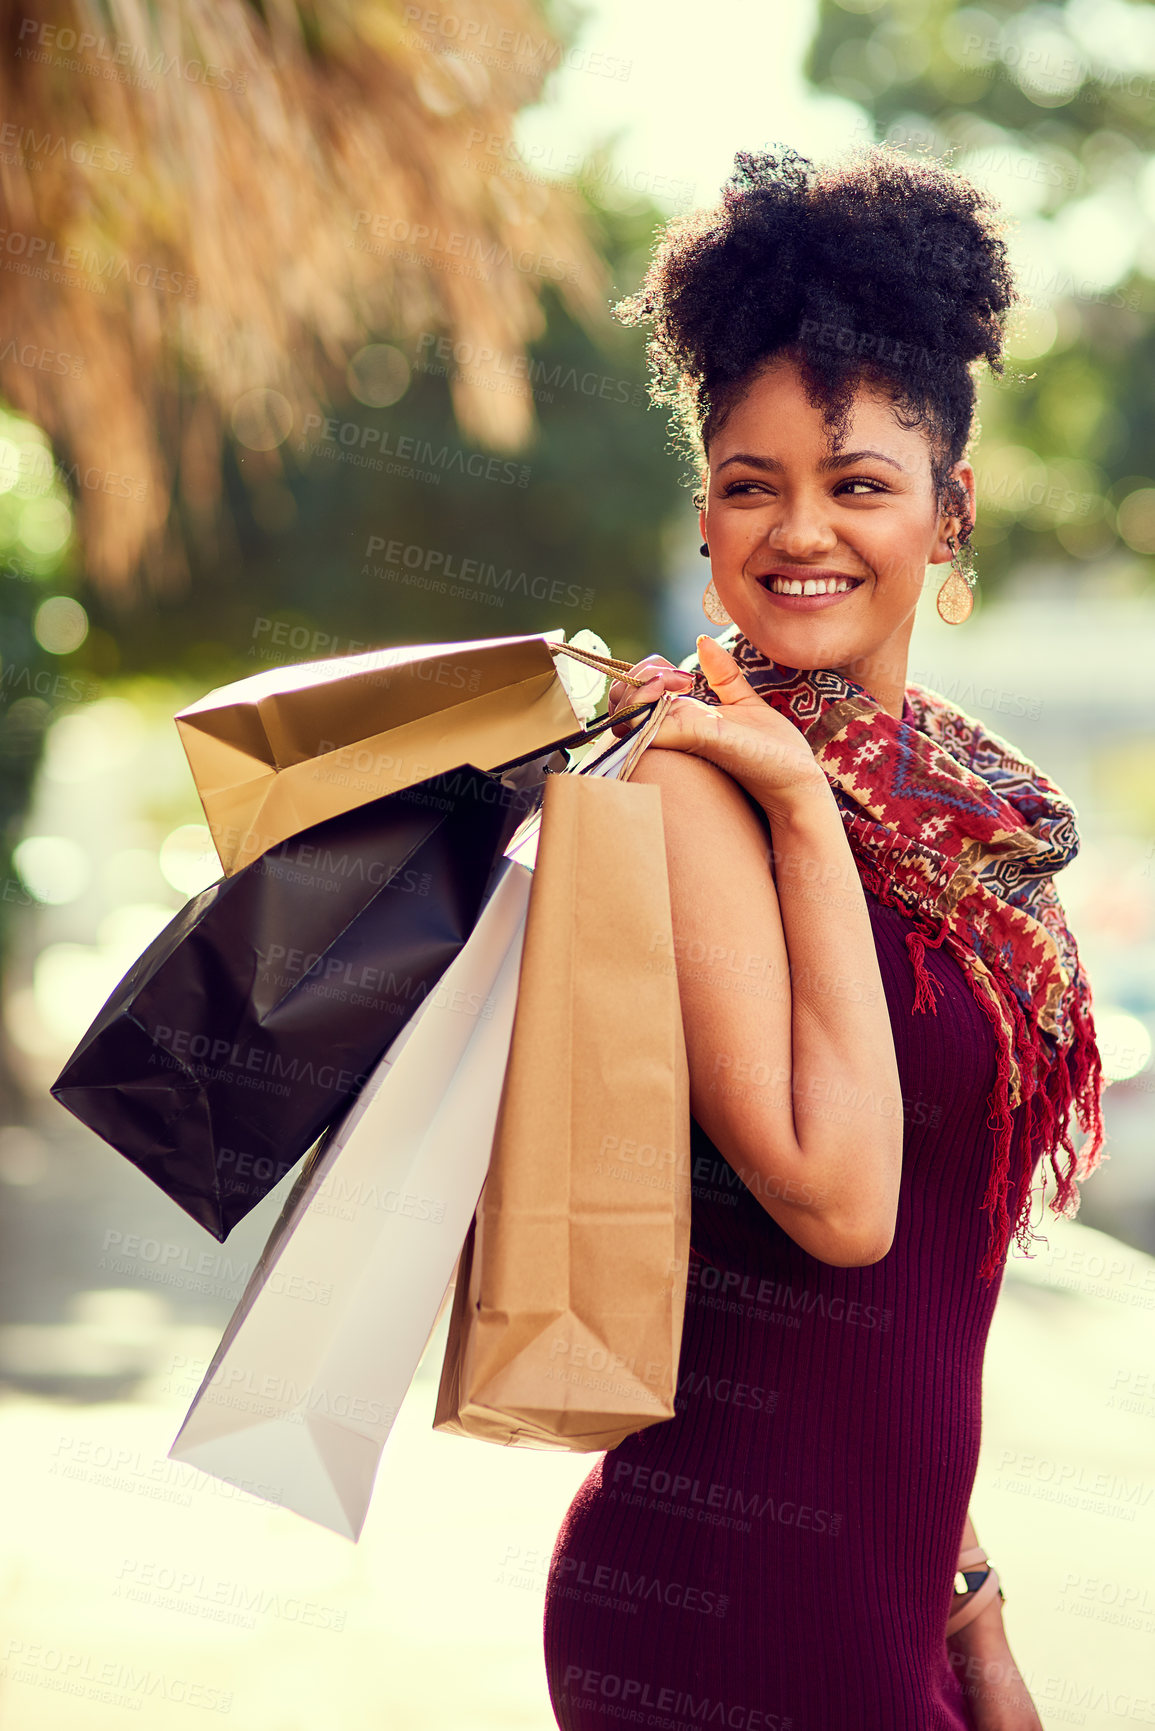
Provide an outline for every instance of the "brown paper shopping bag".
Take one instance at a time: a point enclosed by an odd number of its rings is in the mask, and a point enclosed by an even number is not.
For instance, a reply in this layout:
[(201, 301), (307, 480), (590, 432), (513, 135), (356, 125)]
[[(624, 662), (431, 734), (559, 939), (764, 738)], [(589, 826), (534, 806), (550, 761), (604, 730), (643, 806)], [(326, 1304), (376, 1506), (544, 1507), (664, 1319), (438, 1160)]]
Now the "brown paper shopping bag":
[(267, 670), (213, 691), (180, 712), (175, 719), (226, 877), (303, 829), (468, 762), (487, 770), (571, 734), (580, 720), (550, 645), (565, 641), (561, 629), (524, 636), (398, 647)]
[(684, 1310), (690, 1217), (688, 1073), (675, 969), (659, 788), (595, 775), (550, 776), (545, 792), (512, 1041), (489, 1171), (459, 1267), (434, 1427), (492, 1441), (582, 1452), (613, 1447), (634, 1431), (672, 1416)]

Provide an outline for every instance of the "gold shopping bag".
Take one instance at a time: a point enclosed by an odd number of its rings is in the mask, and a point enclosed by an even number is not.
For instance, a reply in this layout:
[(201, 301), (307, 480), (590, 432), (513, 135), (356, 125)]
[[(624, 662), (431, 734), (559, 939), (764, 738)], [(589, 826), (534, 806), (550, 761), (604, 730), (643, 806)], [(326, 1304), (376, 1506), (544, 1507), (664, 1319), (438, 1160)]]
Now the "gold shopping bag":
[(573, 733), (580, 719), (550, 645), (565, 642), (561, 628), (546, 633), (445, 644), (402, 646), (268, 670), (217, 689), (178, 713), (175, 719), (226, 877), (304, 828), (467, 763), (487, 770)]
[(487, 1179), (460, 1262), (433, 1428), (504, 1443), (582, 1452), (609, 1449), (640, 1428), (673, 1416), (685, 1297), (690, 1221), (688, 1073), (676, 974), (659, 788), (597, 774), (548, 777), (521, 966), (513, 1036)]

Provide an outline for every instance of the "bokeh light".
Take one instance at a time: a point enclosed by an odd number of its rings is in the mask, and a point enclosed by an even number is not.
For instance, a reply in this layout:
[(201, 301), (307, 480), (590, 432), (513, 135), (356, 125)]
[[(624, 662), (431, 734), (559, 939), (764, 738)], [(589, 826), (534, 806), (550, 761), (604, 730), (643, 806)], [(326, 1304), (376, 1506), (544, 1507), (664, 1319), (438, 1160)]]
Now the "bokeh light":
[(140, 713), (127, 701), (117, 698), (105, 698), (80, 710), (57, 719), (50, 728), (46, 744), (44, 772), (51, 780), (67, 783), (82, 783), (94, 776), (126, 765), (140, 748), (146, 729)]
[(1032, 360), (1046, 354), (1055, 346), (1059, 333), (1059, 320), (1053, 308), (1039, 307), (1022, 311), (1011, 325), (1007, 346), (1008, 353), (1017, 360)]
[(68, 596), (53, 596), (43, 602), (37, 611), (34, 622), (34, 634), (41, 647), (52, 654), (62, 655), (72, 653), (83, 644), (88, 634), (89, 623), (86, 611), (80, 603)]
[(73, 516), (70, 497), (55, 467), (51, 447), (43, 430), (32, 422), (0, 406), (0, 554), (15, 553), (32, 578), (48, 577), (56, 570), (72, 536)]
[(0, 494), (9, 492), (16, 486), (20, 476), (21, 460), (21, 447), (9, 438), (0, 438)]
[[(48, 944), (39, 954), (33, 971), (32, 996), (37, 1019), (50, 1036), (67, 1049), (78, 1042), (112, 992), (150, 943), (173, 917), (173, 909), (157, 904), (141, 903), (118, 908), (99, 924), (94, 945), (65, 941)], [(19, 1044), (23, 1041), (18, 1017), (7, 1017), (8, 1030)]]
[(29, 502), (22, 515), (19, 533), (19, 538), (23, 546), (33, 554), (50, 555), (58, 553), (66, 546), (72, 532), (72, 515), (68, 504), (60, 498), (43, 497)]
[(220, 862), (212, 842), (210, 831), (205, 825), (187, 824), (176, 828), (166, 837), (160, 848), (159, 865), (164, 878), (173, 888), (191, 898), (218, 880), (222, 875)]
[(41, 903), (57, 905), (73, 902), (82, 894), (91, 879), (91, 866), (88, 858), (78, 841), (66, 836), (30, 836), (21, 841), (14, 850), (13, 859), (21, 879), (31, 894)]
[(1096, 1030), (1105, 1079), (1115, 1082), (1128, 1080), (1142, 1073), (1150, 1062), (1152, 1051), (1152, 1037), (1144, 1023), (1127, 1011), (1104, 1007), (1096, 1012)]
[(349, 361), (346, 375), (350, 392), (359, 402), (372, 407), (387, 407), (397, 402), (408, 388), (411, 374), (408, 361), (398, 348), (388, 344), (376, 343), (361, 348)]
[(1145, 554), (1155, 554), (1155, 488), (1142, 488), (1129, 493), (1118, 507), (1116, 518), (1119, 535), (1134, 551)]
[(243, 393), (234, 404), (230, 419), (233, 432), (239, 443), (254, 451), (267, 451), (280, 446), (290, 434), (293, 422), (293, 411), (287, 398), (280, 392), (270, 388), (256, 388)]
[(1134, 266), (1139, 233), (1133, 196), (1129, 190), (1107, 187), (1087, 198), (1069, 203), (1052, 219), (1050, 226), (1055, 246), (1066, 270), (1084, 286), (1084, 292), (1102, 292), (1115, 286)]

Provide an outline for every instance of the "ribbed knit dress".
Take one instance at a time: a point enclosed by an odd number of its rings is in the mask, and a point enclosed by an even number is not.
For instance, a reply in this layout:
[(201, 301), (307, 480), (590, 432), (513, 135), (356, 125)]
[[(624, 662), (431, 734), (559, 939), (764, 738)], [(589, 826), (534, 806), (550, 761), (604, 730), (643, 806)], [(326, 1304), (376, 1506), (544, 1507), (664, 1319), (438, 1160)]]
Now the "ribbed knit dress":
[[(968, 1721), (943, 1637), (980, 1444), (982, 1359), (999, 1287), (977, 1277), (989, 1231), (982, 1205), (994, 1144), (986, 1106), (996, 1073), (994, 1037), (957, 961), (941, 950), (926, 951), (938, 1012), (913, 1014), (914, 982), (903, 915), (868, 895), (867, 899), (895, 1040), (904, 1114), (903, 1162), (895, 1238), (887, 1256), (869, 1267), (838, 1268), (811, 1257), (774, 1221), (694, 1120), (691, 1259), (675, 1418), (642, 1430), (598, 1459), (568, 1511), (553, 1554), (545, 1610), (546, 1665), (554, 1712), (563, 1731), (612, 1731), (632, 1724), (670, 1731), (964, 1731)], [(1017, 1172), (1022, 1112), (1017, 1114), (1011, 1173)]]

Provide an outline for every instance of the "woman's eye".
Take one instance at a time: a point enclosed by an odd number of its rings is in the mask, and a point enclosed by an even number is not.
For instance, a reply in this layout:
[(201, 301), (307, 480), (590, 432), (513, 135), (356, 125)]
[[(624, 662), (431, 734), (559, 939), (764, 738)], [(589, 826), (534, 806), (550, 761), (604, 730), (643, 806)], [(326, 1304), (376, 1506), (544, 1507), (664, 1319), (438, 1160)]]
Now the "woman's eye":
[[(872, 493), (882, 493), (888, 490), (884, 484), (871, 478), (863, 477), (852, 477), (844, 480), (835, 487), (836, 494), (843, 494), (848, 488), (864, 489), (866, 493), (856, 492), (849, 496), (868, 496)], [(735, 480), (725, 485), (722, 490), (722, 498), (749, 496), (767, 492), (768, 488), (765, 482), (749, 480)]]

